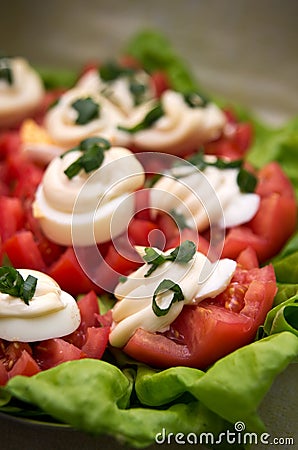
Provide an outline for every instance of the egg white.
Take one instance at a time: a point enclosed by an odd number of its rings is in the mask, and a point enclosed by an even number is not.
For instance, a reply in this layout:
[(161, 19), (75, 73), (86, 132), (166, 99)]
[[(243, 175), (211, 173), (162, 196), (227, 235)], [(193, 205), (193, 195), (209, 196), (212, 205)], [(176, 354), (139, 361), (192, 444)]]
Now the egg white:
[(63, 309), (39, 316), (35, 317), (28, 317), (24, 318), (20, 317), (6, 317), (0, 318), (0, 338), (10, 341), (31, 342), (41, 341), (53, 338), (57, 338), (68, 335), (77, 329), (81, 321), (80, 313), (75, 299), (69, 294), (63, 291), (61, 293), (61, 300), (65, 306)]

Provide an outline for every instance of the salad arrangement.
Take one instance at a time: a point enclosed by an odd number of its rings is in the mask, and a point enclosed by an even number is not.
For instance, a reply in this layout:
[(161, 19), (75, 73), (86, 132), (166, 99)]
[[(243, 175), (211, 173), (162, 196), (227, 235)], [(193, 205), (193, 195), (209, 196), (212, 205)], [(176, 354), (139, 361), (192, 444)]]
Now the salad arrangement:
[[(170, 433), (220, 433), (241, 419), (249, 430), (261, 433), (265, 428), (256, 410), (275, 378), (298, 354), (297, 308), (298, 294), (298, 243), (296, 231), (298, 181), (297, 169), (298, 123), (296, 118), (281, 129), (271, 130), (237, 107), (219, 103), (205, 95), (164, 38), (155, 33), (145, 32), (132, 39), (121, 61), (89, 65), (75, 80), (66, 81), (43, 74), (45, 91), (36, 72), (23, 61), (3, 57), (0, 62), (0, 116), (1, 192), (0, 253), (2, 264), (0, 271), (0, 410), (7, 413), (64, 423), (93, 434), (109, 434), (135, 447), (145, 447), (154, 443), (155, 437), (163, 428)], [(29, 101), (22, 89), (34, 91)]]

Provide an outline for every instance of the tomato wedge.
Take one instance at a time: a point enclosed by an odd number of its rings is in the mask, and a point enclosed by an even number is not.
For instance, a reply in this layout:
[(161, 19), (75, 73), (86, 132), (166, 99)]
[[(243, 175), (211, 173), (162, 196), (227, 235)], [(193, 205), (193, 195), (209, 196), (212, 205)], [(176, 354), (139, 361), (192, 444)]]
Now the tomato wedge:
[(261, 199), (260, 206), (254, 218), (247, 224), (229, 229), (225, 241), (222, 256), (236, 259), (241, 252), (249, 246), (254, 249), (260, 262), (263, 262), (274, 256), (283, 246), (295, 230), (297, 221), (297, 206), (293, 187), (281, 168), (276, 162), (271, 162), (258, 172), (258, 179), (259, 180), (256, 192), (260, 195)]
[[(261, 268), (246, 269), (239, 265), (229, 285), (225, 291), (214, 299), (208, 299), (202, 302), (197, 306), (185, 306), (179, 316), (171, 325), (170, 330), (165, 333), (150, 333), (139, 328), (124, 347), (124, 352), (137, 360), (156, 367), (163, 368), (180, 365), (204, 369), (222, 357), (253, 340), (258, 328), (263, 322), (267, 313), (272, 306), (276, 290), (275, 274), (272, 265)], [(251, 265), (255, 263), (254, 259)]]

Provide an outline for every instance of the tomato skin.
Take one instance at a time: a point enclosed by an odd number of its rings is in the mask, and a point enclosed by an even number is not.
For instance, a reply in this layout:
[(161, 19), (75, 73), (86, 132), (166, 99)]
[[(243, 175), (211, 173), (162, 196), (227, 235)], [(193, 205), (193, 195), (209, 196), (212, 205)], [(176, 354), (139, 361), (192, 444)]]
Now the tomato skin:
[(245, 269), (238, 266), (234, 276), (226, 290), (214, 299), (206, 299), (197, 306), (185, 306), (175, 321), (171, 324), (170, 331), (163, 334), (153, 333), (138, 329), (130, 339), (123, 349), (128, 355), (142, 362), (156, 367), (163, 368), (180, 365), (204, 369), (222, 357), (253, 340), (259, 326), (263, 323), (267, 313), (272, 306), (276, 290), (275, 274), (272, 265), (261, 268)]
[(11, 378), (17, 375), (30, 376), (34, 375), (39, 372), (41, 371), (37, 363), (29, 353), (25, 350), (23, 350), (21, 355), (14, 365), (12, 369), (8, 372), (8, 377)]
[(0, 159), (5, 159), (8, 155), (12, 154), (16, 154), (19, 150), (20, 146), (20, 137), (18, 131), (8, 131), (0, 134)]
[(133, 218), (130, 222), (128, 226), (128, 237), (132, 245), (150, 246), (154, 246), (151, 241), (150, 235), (153, 236), (153, 234), (150, 234), (157, 230), (157, 226), (152, 221), (146, 220), (137, 219)]
[(6, 341), (2, 341), (1, 346), (2, 344), (3, 357), (2, 361), (8, 372), (12, 369), (14, 365), (21, 356), (23, 351), (25, 351), (29, 354), (31, 355), (32, 353), (31, 347), (28, 343), (18, 342), (13, 342), (7, 343), (5, 346), (4, 342)]
[(3, 247), (3, 253), (6, 253), (11, 262), (14, 267), (19, 268), (25, 268), (37, 270), (42, 271), (46, 271), (46, 266), (44, 262), (39, 249), (35, 240), (32, 232), (24, 230), (20, 230), (4, 242)]
[(57, 261), (52, 264), (49, 269), (48, 273), (51, 277), (55, 279), (62, 289), (66, 291), (75, 296), (93, 290), (97, 292), (101, 292), (101, 289), (90, 280), (84, 272), (79, 263), (72, 247), (68, 247), (62, 254)]
[(34, 357), (42, 371), (58, 365), (64, 362), (72, 360), (76, 360), (87, 357), (82, 350), (60, 338), (53, 338), (40, 342), (34, 349)]
[(2, 361), (0, 359), (0, 386), (4, 386), (7, 382), (9, 378), (8, 377), (8, 373)]
[(254, 217), (249, 223), (232, 228), (228, 232), (225, 241), (222, 256), (236, 259), (241, 251), (250, 246), (255, 249), (259, 261), (264, 262), (275, 255), (283, 246), (296, 229), (297, 217), (297, 208), (295, 196), (293, 188), (290, 182), (278, 164), (274, 162), (267, 165), (258, 172), (258, 183), (256, 191), (261, 197), (259, 209)]
[(260, 195), (262, 198), (267, 197), (274, 193), (277, 193), (284, 197), (295, 198), (293, 187), (290, 181), (283, 171), (279, 164), (273, 161), (274, 162), (269, 163), (258, 171), (258, 182), (256, 190), (256, 193)]
[(249, 269), (258, 268), (259, 264), (256, 252), (252, 247), (247, 247), (240, 253), (237, 259), (237, 262), (239, 266), (245, 269)]
[(0, 237), (2, 240), (2, 242), (14, 235), (17, 231), (21, 229), (24, 223), (24, 213), (22, 205), (20, 199), (6, 196), (0, 196), (0, 209), (1, 213), (0, 230)]
[(88, 327), (86, 335), (86, 341), (82, 347), (82, 351), (86, 354), (87, 357), (92, 358), (100, 359), (103, 355), (108, 343), (109, 334), (110, 330), (109, 327)]
[(211, 257), (212, 249), (210, 248), (210, 244), (208, 240), (203, 237), (203, 236), (198, 234), (197, 230), (194, 230), (189, 228), (185, 228), (181, 230), (179, 234), (178, 234), (168, 241), (167, 246), (166, 244), (166, 249), (175, 248), (179, 245), (185, 240), (189, 240), (195, 243), (197, 247), (197, 251), (201, 252), (202, 253), (206, 256)]
[(83, 323), (86, 328), (95, 326), (97, 322), (97, 318), (96, 318), (99, 313), (99, 307), (97, 298), (96, 293), (92, 290), (78, 301), (78, 306), (80, 310), (81, 318), (81, 323)]
[(209, 154), (215, 155), (219, 157), (226, 157), (232, 160), (242, 159), (249, 148), (252, 142), (253, 137), (253, 133), (252, 124), (245, 122), (241, 123), (237, 123), (235, 117), (232, 117), (232, 112), (225, 112), (230, 126), (229, 131), (224, 134), (216, 140), (206, 144), (204, 147), (204, 153)]

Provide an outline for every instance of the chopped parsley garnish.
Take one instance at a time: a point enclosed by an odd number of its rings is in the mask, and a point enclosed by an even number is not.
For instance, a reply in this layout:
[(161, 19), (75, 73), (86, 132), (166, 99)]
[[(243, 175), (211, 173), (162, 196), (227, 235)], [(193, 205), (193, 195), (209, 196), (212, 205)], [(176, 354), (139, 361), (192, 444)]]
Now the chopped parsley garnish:
[[(173, 282), (172, 280), (168, 279), (164, 279), (157, 287), (155, 290), (153, 295), (152, 306), (153, 311), (156, 316), (162, 316), (166, 315), (169, 311), (173, 303), (181, 301), (185, 300), (184, 299), (184, 295), (179, 285)], [(173, 295), (170, 303), (168, 307), (166, 308), (162, 308), (158, 305), (157, 301), (157, 297), (158, 295), (166, 293), (168, 291), (173, 291)]]
[(111, 61), (103, 65), (99, 68), (99, 73), (100, 77), (103, 81), (108, 82), (114, 81), (119, 78), (125, 76), (130, 76), (134, 74), (135, 70), (131, 68), (121, 66), (115, 62)]
[(210, 161), (206, 160), (205, 156), (203, 152), (204, 151), (200, 151), (188, 158), (188, 162), (197, 167), (198, 169), (203, 171), (206, 167), (211, 166), (224, 170), (225, 169), (235, 168), (239, 168), (243, 165), (243, 161), (242, 159), (231, 161), (226, 161), (220, 158), (216, 158), (216, 160), (214, 161)]
[(156, 106), (146, 114), (143, 120), (136, 125), (130, 128), (125, 127), (121, 126), (118, 126), (118, 129), (131, 133), (135, 133), (139, 131), (144, 130), (151, 127), (154, 123), (164, 115), (164, 112), (162, 106), (160, 102), (158, 102)]
[(26, 305), (29, 305), (29, 301), (31, 300), (35, 293), (37, 284), (37, 278), (29, 274), (25, 280), (24, 280), (21, 274), (17, 270), (12, 267), (2, 266), (0, 269), (0, 292), (11, 295), (11, 296), (18, 297), (23, 300)]
[(185, 102), (192, 108), (201, 107), (206, 107), (209, 102), (209, 98), (208, 100), (207, 97), (200, 93), (195, 92), (191, 92), (189, 93), (185, 93), (183, 94)]
[(129, 85), (129, 89), (134, 99), (134, 104), (135, 106), (140, 105), (143, 101), (144, 97), (146, 93), (147, 89), (146, 85), (143, 84), (134, 79), (131, 79)]
[(9, 58), (3, 56), (1, 57), (0, 55), (0, 80), (3, 80), (9, 84), (10, 86), (13, 85), (14, 79), (12, 70)]
[(237, 182), (241, 192), (246, 193), (250, 193), (254, 192), (257, 184), (257, 180), (256, 176), (242, 167), (241, 167), (237, 176)]
[(142, 103), (147, 90), (147, 86), (136, 79), (137, 70), (133, 68), (125, 67), (120, 65), (115, 62), (109, 62), (99, 68), (99, 73), (100, 77), (104, 82), (109, 83), (113, 82), (118, 79), (124, 77), (128, 79), (130, 93), (131, 93), (134, 99), (134, 105), (136, 106)]
[(98, 103), (94, 102), (92, 98), (91, 97), (87, 97), (85, 98), (81, 98), (75, 101), (71, 104), (72, 108), (73, 108), (78, 112), (78, 116), (75, 122), (78, 125), (84, 125), (97, 118), (99, 118), (100, 112), (100, 106)]
[(186, 240), (180, 245), (175, 248), (169, 255), (165, 255), (157, 252), (157, 251), (150, 247), (145, 247), (145, 254), (143, 257), (144, 261), (152, 266), (150, 268), (144, 276), (147, 277), (151, 275), (158, 267), (168, 261), (171, 261), (181, 263), (188, 263), (192, 259), (196, 252), (196, 246), (193, 241)]
[(84, 154), (81, 156), (68, 167), (64, 172), (69, 179), (73, 178), (76, 175), (82, 170), (88, 173), (97, 169), (100, 167), (104, 159), (104, 151), (110, 149), (111, 146), (109, 141), (103, 138), (97, 137), (90, 137), (80, 142), (79, 146), (73, 148), (64, 153), (60, 157), (62, 158), (70, 152), (75, 151), (80, 151)]

